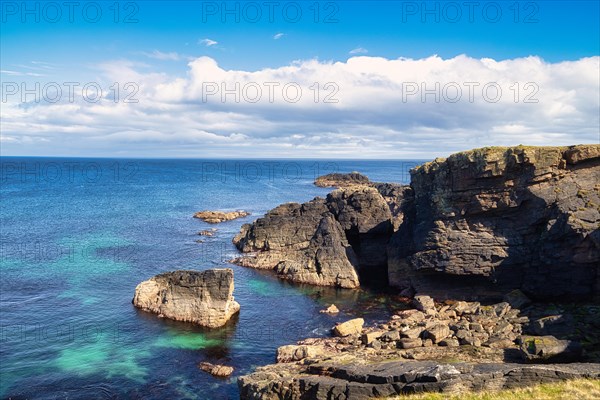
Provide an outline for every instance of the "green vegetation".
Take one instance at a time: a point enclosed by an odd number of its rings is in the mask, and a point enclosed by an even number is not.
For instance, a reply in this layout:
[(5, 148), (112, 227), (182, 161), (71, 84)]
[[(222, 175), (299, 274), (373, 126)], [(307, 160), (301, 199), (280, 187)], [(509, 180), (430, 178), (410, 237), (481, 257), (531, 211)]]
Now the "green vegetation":
[(491, 400), (528, 400), (532, 399), (541, 400), (565, 400), (569, 399), (586, 400), (600, 399), (600, 380), (579, 379), (549, 384), (544, 384), (532, 387), (494, 392), (467, 393), (449, 394), (435, 393), (400, 396), (387, 399), (389, 400)]

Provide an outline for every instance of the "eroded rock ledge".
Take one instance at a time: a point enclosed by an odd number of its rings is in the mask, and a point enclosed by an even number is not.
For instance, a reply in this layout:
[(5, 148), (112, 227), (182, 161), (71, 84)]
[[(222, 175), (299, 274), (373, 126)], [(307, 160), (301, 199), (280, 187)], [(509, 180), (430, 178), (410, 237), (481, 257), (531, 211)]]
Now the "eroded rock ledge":
[(204, 271), (176, 271), (159, 274), (148, 280), (142, 282), (136, 287), (134, 297), (132, 301), (135, 306), (145, 311), (151, 312), (163, 317), (179, 321), (190, 322), (207, 327), (214, 328), (225, 325), (230, 318), (240, 310), (240, 305), (235, 301), (233, 296), (234, 284), (233, 269), (212, 269)]

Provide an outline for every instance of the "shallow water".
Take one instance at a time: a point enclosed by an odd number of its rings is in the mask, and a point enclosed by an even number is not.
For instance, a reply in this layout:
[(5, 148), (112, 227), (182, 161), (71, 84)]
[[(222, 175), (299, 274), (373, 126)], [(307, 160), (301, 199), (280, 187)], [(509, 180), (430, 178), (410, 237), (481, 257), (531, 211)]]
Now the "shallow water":
[[(304, 202), (330, 191), (311, 184), (316, 176), (331, 172), (361, 171), (376, 181), (407, 182), (408, 170), (419, 163), (412, 161), (300, 161), (71, 159), (2, 157), (0, 219), (1, 248), (0, 341), (0, 397), (48, 399), (137, 398), (238, 399), (236, 377), (274, 360), (276, 347), (307, 337), (326, 336), (334, 322), (361, 315), (369, 322), (385, 320), (400, 304), (386, 293), (366, 290), (341, 290), (289, 284), (268, 273), (232, 265), (226, 262), (238, 253), (230, 241), (242, 224), (250, 222), (278, 204), (290, 201)], [(217, 267), (232, 267), (235, 275), (235, 297), (242, 311), (223, 328), (211, 330), (163, 319), (136, 309), (130, 304), (135, 285), (158, 273), (176, 269), (206, 269)], [(207, 209), (231, 210), (244, 209), (253, 215), (213, 226), (191, 217), (194, 212)], [(200, 361), (222, 362), (236, 369), (231, 379), (217, 379), (196, 368)], [(318, 313), (332, 302), (342, 311), (337, 317)], [(199, 230), (218, 228), (214, 237), (197, 236)]]

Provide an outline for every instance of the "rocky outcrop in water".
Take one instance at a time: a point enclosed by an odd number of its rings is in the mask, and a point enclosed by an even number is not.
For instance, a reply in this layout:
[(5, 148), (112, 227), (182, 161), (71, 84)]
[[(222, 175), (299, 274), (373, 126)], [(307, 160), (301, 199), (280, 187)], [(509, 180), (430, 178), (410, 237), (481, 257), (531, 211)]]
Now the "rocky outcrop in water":
[(179, 321), (190, 322), (207, 327), (214, 328), (225, 325), (230, 318), (240, 310), (240, 305), (234, 300), (233, 293), (234, 288), (233, 269), (212, 269), (204, 271), (176, 271), (164, 273), (142, 282), (136, 287), (133, 301), (133, 305), (145, 311), (151, 312), (163, 317)]
[(486, 148), (460, 153), (422, 165), (411, 172), (411, 185), (414, 195), (413, 204), (405, 212), (404, 221), (389, 243), (388, 250), (389, 281), (393, 285), (438, 294), (452, 286), (453, 276), (459, 287), (477, 286), (481, 290), (488, 288), (504, 291), (519, 288), (528, 295), (539, 298), (556, 297), (589, 297), (600, 292), (600, 144), (566, 147), (536, 147)]
[[(581, 361), (581, 351), (576, 342), (560, 340), (549, 336), (537, 337), (520, 335), (523, 327), (530, 319), (504, 302), (490, 305), (462, 301), (437, 304), (430, 298), (421, 295), (414, 303), (420, 308), (398, 312), (388, 323), (362, 328), (362, 320), (351, 320), (337, 326), (346, 325), (342, 337), (306, 339), (297, 344), (280, 347), (277, 353), (277, 364), (260, 367), (253, 373), (239, 378), (238, 382), (242, 399), (354, 399), (377, 398), (415, 392), (450, 392), (469, 390), (497, 390), (581, 377), (600, 378), (600, 363), (553, 364), (535, 365), (531, 362), (568, 361)], [(549, 355), (544, 359), (537, 357), (545, 352)]]
[[(363, 280), (376, 279), (387, 282), (387, 264), (386, 247), (393, 230), (393, 214), (385, 198), (376, 188), (368, 186), (357, 186), (333, 190), (326, 199), (318, 198), (304, 204), (290, 203), (279, 206), (254, 222), (243, 226), (240, 233), (234, 238), (234, 243), (245, 255), (233, 261), (239, 265), (273, 270), (282, 278), (298, 282), (346, 288), (356, 288), (360, 285), (359, 274)], [(386, 191), (387, 197), (395, 195)]]
[(250, 215), (250, 213), (245, 211), (238, 210), (238, 211), (227, 212), (217, 211), (204, 211), (198, 212), (194, 214), (194, 218), (200, 219), (208, 223), (215, 224), (240, 218)]
[(335, 187), (339, 188), (352, 186), (357, 185), (371, 185), (372, 183), (367, 176), (363, 175), (358, 172), (353, 172), (349, 173), (334, 173), (321, 176), (316, 178), (314, 182), (315, 185), (321, 187)]

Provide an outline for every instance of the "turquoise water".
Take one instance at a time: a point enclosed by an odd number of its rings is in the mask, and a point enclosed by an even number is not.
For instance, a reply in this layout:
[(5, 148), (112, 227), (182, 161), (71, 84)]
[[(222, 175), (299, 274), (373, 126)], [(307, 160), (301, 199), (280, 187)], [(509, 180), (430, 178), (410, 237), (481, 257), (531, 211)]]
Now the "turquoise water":
[[(230, 241), (243, 223), (250, 222), (278, 204), (291, 201), (303, 202), (330, 191), (311, 184), (316, 176), (331, 172), (360, 171), (378, 181), (407, 182), (407, 170), (419, 163), (411, 161), (299, 161), (75, 159), (6, 157), (1, 159), (0, 218), (1, 251), (0, 338), (0, 397), (48, 399), (141, 398), (238, 399), (236, 378), (260, 365), (274, 362), (276, 347), (310, 336), (326, 336), (334, 322), (361, 315), (370, 322), (384, 320), (397, 305), (393, 296), (366, 290), (340, 290), (289, 284), (268, 273), (231, 265), (227, 261), (238, 253)], [(235, 296), (242, 309), (224, 328), (213, 330), (167, 320), (136, 310), (131, 304), (134, 288), (141, 281), (161, 272), (182, 268), (201, 270), (216, 267), (232, 267), (235, 275)], [(207, 209), (229, 210), (244, 209), (253, 215), (213, 226), (192, 218), (194, 212)], [(217, 379), (196, 368), (201, 361), (221, 362), (236, 368), (230, 379)], [(343, 311), (335, 317), (318, 312), (333, 302)], [(198, 230), (218, 228), (214, 237), (197, 236)]]

